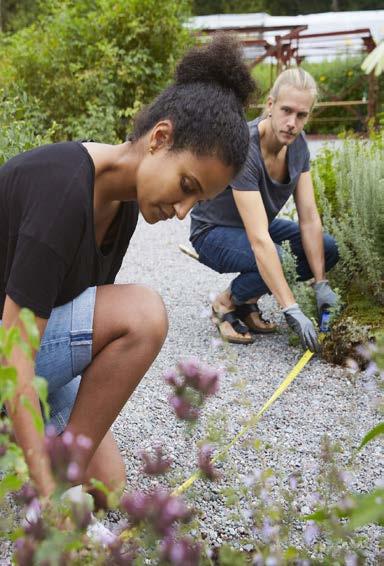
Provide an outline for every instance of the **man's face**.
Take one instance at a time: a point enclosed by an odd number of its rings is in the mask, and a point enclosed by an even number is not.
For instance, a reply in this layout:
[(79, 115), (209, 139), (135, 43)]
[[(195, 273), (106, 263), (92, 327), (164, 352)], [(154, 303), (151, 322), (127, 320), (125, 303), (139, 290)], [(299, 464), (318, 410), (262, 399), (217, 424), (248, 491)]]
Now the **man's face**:
[(278, 98), (274, 101), (269, 98), (269, 110), (271, 114), (271, 124), (273, 132), (278, 142), (284, 145), (290, 145), (302, 131), (309, 118), (310, 113), (313, 103), (313, 95), (307, 90), (299, 90), (291, 86), (285, 85), (280, 88)]
[(161, 148), (152, 154), (148, 153), (143, 160), (137, 173), (137, 197), (139, 208), (145, 220), (151, 224), (177, 216), (181, 221), (197, 202), (213, 198), (228, 185), (234, 174), (233, 168), (224, 164), (220, 159), (214, 156), (198, 156), (187, 150), (176, 152), (166, 148)]

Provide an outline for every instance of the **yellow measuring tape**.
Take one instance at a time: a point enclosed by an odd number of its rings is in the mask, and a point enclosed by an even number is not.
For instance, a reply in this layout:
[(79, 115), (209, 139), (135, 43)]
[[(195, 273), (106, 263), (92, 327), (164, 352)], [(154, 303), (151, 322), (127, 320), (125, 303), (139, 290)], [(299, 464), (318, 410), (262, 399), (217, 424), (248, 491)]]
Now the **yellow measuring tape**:
[[(212, 463), (214, 463), (225, 456), (237, 441), (242, 437), (259, 421), (261, 417), (268, 409), (282, 394), (314, 355), (315, 354), (308, 349), (285, 378), (272, 395), (258, 412), (258, 413), (251, 417), (248, 421), (226, 446), (212, 458)], [(174, 495), (179, 495), (186, 491), (195, 481), (203, 476), (203, 473), (199, 470), (192, 475), (182, 484), (171, 493)], [(324, 337), (320, 334), (319, 341)]]
[[(248, 421), (226, 446), (215, 455), (212, 459), (212, 464), (227, 455), (227, 454), (237, 441), (242, 437), (259, 421), (261, 417), (268, 409), (282, 394), (302, 370), (315, 354), (309, 350), (306, 351), (294, 367), (285, 378), (272, 395), (258, 412), (258, 413), (251, 417)], [(179, 486), (172, 491), (172, 495), (176, 496), (182, 494), (194, 484), (196, 480), (203, 477), (203, 473), (198, 470)], [(120, 540), (127, 540), (136, 535), (139, 531), (138, 526), (124, 532), (120, 536)], [(322, 342), (324, 338), (324, 333), (320, 333), (318, 342)]]

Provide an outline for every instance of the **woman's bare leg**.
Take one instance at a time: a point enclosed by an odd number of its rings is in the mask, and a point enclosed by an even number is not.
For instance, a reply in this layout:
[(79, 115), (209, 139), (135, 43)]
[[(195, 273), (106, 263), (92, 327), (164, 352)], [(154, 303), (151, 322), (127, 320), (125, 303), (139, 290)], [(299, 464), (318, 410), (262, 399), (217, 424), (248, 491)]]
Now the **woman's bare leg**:
[[(139, 382), (155, 359), (165, 339), (168, 327), (166, 311), (160, 296), (149, 288), (136, 285), (110, 285), (97, 288), (94, 321), (93, 344), (93, 359), (83, 375), (76, 401), (67, 427), (75, 434), (84, 434), (92, 440), (93, 445), (88, 461), (88, 476), (95, 470), (100, 469), (101, 458), (105, 450), (114, 452), (108, 432), (112, 424)], [(116, 477), (121, 477), (122, 463), (115, 454), (113, 467)]]
[[(116, 442), (111, 431), (109, 430), (99, 445), (90, 462), (86, 471), (85, 486), (90, 486), (90, 480), (94, 478), (103, 482), (108, 489), (112, 491), (118, 490), (122, 491), (125, 486), (126, 480), (126, 472), (124, 462)], [(91, 487), (87, 487), (87, 491), (91, 493), (94, 498), (96, 508), (107, 508), (107, 501), (105, 496), (101, 491)]]

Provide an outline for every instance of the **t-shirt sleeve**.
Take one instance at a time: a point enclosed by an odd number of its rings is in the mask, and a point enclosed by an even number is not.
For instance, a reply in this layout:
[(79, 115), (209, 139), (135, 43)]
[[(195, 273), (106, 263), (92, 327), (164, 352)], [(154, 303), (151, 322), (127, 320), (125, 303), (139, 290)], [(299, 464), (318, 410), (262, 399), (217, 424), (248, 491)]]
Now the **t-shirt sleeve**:
[(254, 151), (249, 153), (246, 161), (242, 169), (236, 177), (231, 181), (230, 186), (233, 190), (250, 191), (259, 191), (259, 184), (261, 175), (261, 171), (260, 169), (261, 165), (256, 153)]
[(62, 258), (46, 244), (25, 235), (19, 234), (14, 256), (6, 288), (6, 294), (21, 307), (26, 307), (33, 311), (37, 316), (48, 319), (56, 300), (57, 292), (61, 285), (66, 271), (65, 263)]

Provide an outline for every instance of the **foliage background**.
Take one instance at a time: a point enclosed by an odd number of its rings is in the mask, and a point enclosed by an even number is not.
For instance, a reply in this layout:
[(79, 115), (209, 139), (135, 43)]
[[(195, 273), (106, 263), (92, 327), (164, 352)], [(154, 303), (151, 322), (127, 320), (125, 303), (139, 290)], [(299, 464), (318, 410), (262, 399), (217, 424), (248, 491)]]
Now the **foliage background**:
[(106, 142), (113, 142), (124, 139), (129, 120), (140, 107), (151, 100), (170, 79), (176, 61), (188, 42), (188, 33), (182, 26), (190, 11), (187, 0), (67, 0), (61, 1), (49, 0), (41, 4), (38, 15), (31, 24), (1, 38), (2, 59), (0, 63), (0, 85), (7, 91), (16, 84), (33, 100), (41, 121), (41, 129), (50, 130), (53, 141), (75, 138), (102, 139)]

